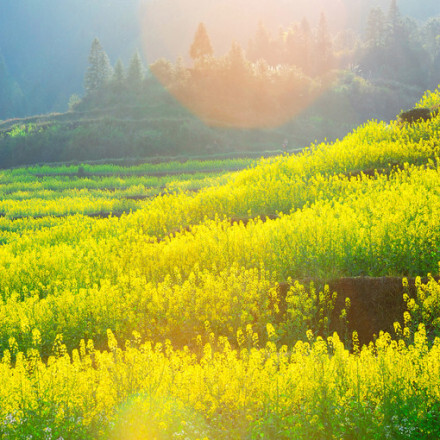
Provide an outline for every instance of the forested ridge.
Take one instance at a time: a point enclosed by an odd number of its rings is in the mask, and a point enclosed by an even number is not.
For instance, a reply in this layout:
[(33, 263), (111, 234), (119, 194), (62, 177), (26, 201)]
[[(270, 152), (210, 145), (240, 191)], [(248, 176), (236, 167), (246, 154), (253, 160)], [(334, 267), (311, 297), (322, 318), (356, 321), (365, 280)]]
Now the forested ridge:
[[(0, 165), (4, 167), (33, 163), (155, 157), (277, 150), (296, 150), (314, 141), (341, 137), (361, 123), (373, 117), (385, 120), (393, 119), (402, 110), (410, 108), (424, 89), (435, 88), (439, 80), (440, 48), (439, 44), (440, 18), (419, 22), (404, 16), (392, 0), (387, 9), (371, 8), (361, 33), (351, 30), (333, 31), (325, 13), (316, 14), (315, 25), (305, 17), (289, 26), (279, 28), (278, 33), (271, 32), (261, 20), (257, 25), (254, 34), (249, 34), (247, 46), (234, 41), (224, 56), (216, 53), (209, 28), (201, 21), (194, 31), (191, 43), (176, 61), (160, 58), (147, 65), (141, 52), (134, 51), (126, 64), (119, 58), (112, 62), (99, 38), (94, 38), (88, 54), (88, 65), (83, 73), (84, 92), (70, 96), (68, 112), (0, 122)], [(25, 106), (26, 95), (8, 71), (4, 60), (0, 59), (0, 75), (6, 85), (0, 108), (9, 111), (16, 105)]]

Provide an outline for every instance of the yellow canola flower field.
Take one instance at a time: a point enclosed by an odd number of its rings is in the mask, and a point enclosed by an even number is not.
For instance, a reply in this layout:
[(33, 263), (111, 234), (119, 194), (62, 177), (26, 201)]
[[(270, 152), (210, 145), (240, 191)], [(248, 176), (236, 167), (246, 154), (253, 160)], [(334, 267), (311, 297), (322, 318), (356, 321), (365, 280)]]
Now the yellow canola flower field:
[[(360, 347), (356, 334), (344, 340), (329, 331), (336, 297), (328, 289), (316, 290), (310, 279), (325, 281), (344, 276), (413, 276), (437, 273), (440, 256), (440, 188), (439, 139), (440, 117), (414, 124), (369, 122), (338, 142), (312, 146), (299, 155), (264, 159), (244, 170), (219, 177), (167, 178), (164, 193), (152, 199), (123, 201), (124, 195), (150, 195), (160, 184), (132, 179), (128, 188), (117, 182), (113, 198), (108, 189), (117, 179), (109, 176), (102, 187), (79, 179), (78, 190), (70, 181), (51, 177), (46, 186), (24, 170), (3, 171), (0, 176), (0, 313), (0, 435), (6, 439), (429, 439), (440, 438), (440, 339), (440, 285), (431, 277), (426, 285), (417, 280), (417, 295), (404, 297), (408, 308), (394, 336), (384, 333), (368, 346)], [(426, 93), (419, 106), (439, 104), (439, 91)], [(117, 209), (119, 215), (97, 218), (86, 215), (100, 211), (110, 213)], [(279, 285), (288, 282), (285, 295)], [(20, 179), (27, 182), (20, 193)]]
[(269, 305), (279, 302), (277, 283), (289, 279), (305, 279), (312, 274), (318, 279), (328, 280), (342, 276), (371, 275), (375, 276), (396, 275), (400, 276), (436, 273), (440, 256), (440, 170), (411, 167), (388, 176), (379, 175), (374, 178), (332, 178), (332, 186), (337, 189), (338, 199), (328, 197), (274, 220), (250, 220), (247, 224), (210, 220), (159, 241), (138, 229), (124, 229), (124, 220), (130, 221), (130, 216), (99, 221), (76, 216), (61, 224), (31, 234), (27, 233), (0, 248), (0, 289), (3, 299), (0, 309), (0, 346), (7, 346), (9, 337), (15, 336), (21, 349), (28, 349), (32, 329), (38, 328), (45, 337), (45, 353), (49, 352), (56, 333), (64, 333), (69, 349), (74, 348), (84, 336), (101, 340), (108, 328), (114, 329), (120, 338), (127, 338), (134, 329), (151, 338), (174, 338), (176, 329), (182, 330), (178, 342), (189, 343), (192, 335), (199, 333), (205, 320), (216, 323), (216, 330), (226, 336), (234, 335), (238, 327), (249, 323), (263, 327), (277, 317), (276, 310)]
[(232, 349), (226, 338), (208, 335), (205, 342), (200, 336), (198, 346), (194, 351), (174, 349), (168, 340), (163, 344), (141, 343), (138, 333), (120, 349), (112, 332), (108, 332), (108, 351), (95, 350), (91, 342), (83, 342), (69, 355), (60, 337), (55, 342), (55, 355), (42, 362), (36, 349), (30, 350), (26, 356), (19, 352), (12, 367), (10, 350), (5, 352), (0, 367), (0, 377), (3, 385), (0, 391), (3, 438), (21, 438), (50, 430), (53, 438), (113, 438), (117, 439), (168, 438), (278, 438), (283, 439), (342, 438), (348, 434), (356, 438), (395, 438), (403, 432), (410, 438), (432, 438), (439, 431), (435, 420), (438, 409), (440, 381), (440, 340), (428, 347), (425, 329), (421, 324), (412, 345), (407, 345), (404, 340), (393, 340), (389, 334), (382, 334), (376, 342), (350, 353), (335, 334), (326, 340), (319, 338), (297, 343), (289, 349), (285, 346), (278, 348), (270, 341), (261, 349), (250, 332), (240, 349)]

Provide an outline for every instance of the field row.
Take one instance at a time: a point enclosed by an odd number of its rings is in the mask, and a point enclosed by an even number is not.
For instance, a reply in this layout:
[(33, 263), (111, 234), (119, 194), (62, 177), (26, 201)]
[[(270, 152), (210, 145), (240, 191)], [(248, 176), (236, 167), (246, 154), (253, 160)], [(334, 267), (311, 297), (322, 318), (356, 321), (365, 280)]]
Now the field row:
[(198, 337), (195, 350), (176, 350), (168, 340), (163, 344), (144, 343), (136, 331), (121, 349), (112, 332), (107, 333), (108, 351), (95, 350), (92, 340), (83, 340), (69, 357), (61, 336), (54, 341), (54, 355), (44, 364), (39, 355), (40, 334), (34, 331), (34, 348), (29, 350), (27, 356), (17, 352), (12, 341), (0, 364), (1, 433), (3, 439), (34, 438), (36, 432), (44, 433), (46, 439), (111, 439), (120, 440), (129, 438), (198, 439), (330, 439), (348, 438), (365, 439), (434, 439), (440, 435), (437, 419), (440, 399), (440, 341), (429, 348), (424, 327), (420, 326), (409, 346), (404, 339), (392, 339), (389, 334), (382, 334), (374, 344), (361, 350), (355, 345), (351, 354), (335, 334), (326, 340), (308, 335), (308, 340), (296, 343), (294, 347), (277, 347), (272, 340), (275, 335), (271, 326), (267, 327), (269, 342), (261, 345), (251, 326), (236, 335), (239, 349), (232, 349), (227, 339), (212, 334), (207, 323), (207, 331)]
[(99, 165), (93, 164), (71, 165), (58, 166), (42, 165), (23, 168), (18, 168), (2, 172), (0, 183), (10, 179), (21, 180), (30, 176), (40, 177), (45, 176), (55, 176), (90, 177), (97, 176), (101, 177), (108, 176), (141, 176), (175, 174), (217, 172), (234, 171), (242, 169), (250, 165), (255, 160), (247, 158), (235, 158), (237, 159), (209, 160), (188, 160), (179, 162), (175, 161), (171, 161), (158, 163), (144, 163), (136, 165), (126, 166), (110, 164), (105, 164)]

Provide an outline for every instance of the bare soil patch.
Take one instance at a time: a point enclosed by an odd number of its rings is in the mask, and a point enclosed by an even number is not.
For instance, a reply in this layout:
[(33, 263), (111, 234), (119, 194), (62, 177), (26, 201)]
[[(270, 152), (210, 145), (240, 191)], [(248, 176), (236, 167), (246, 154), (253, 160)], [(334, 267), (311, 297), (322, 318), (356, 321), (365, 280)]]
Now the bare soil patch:
[[(345, 299), (350, 298), (351, 306), (348, 313), (348, 326), (349, 336), (354, 331), (358, 332), (360, 344), (368, 344), (382, 330), (394, 335), (394, 322), (403, 322), (403, 314), (406, 310), (406, 305), (403, 299), (404, 292), (413, 298), (416, 294), (415, 278), (408, 278), (408, 287), (404, 289), (401, 277), (346, 277), (327, 282), (331, 292), (337, 292), (337, 300), (332, 314), (330, 327), (331, 331), (336, 331), (341, 335), (345, 330), (339, 318), (341, 312), (345, 307)], [(280, 307), (282, 314), (286, 309), (285, 297), (289, 289), (288, 283), (280, 283), (279, 291), (280, 295)], [(316, 283), (317, 288), (323, 289), (323, 285)], [(422, 277), (422, 283), (426, 283), (428, 279)], [(438, 281), (440, 277), (433, 277)]]

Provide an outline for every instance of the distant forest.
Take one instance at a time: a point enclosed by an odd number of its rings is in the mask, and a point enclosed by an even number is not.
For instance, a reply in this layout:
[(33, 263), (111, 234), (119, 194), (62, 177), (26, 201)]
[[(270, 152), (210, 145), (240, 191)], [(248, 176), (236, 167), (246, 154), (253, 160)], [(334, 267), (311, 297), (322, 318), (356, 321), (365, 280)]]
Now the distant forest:
[[(140, 58), (150, 68), (142, 73), (154, 73), (165, 86), (184, 102), (196, 96), (195, 109), (210, 117), (218, 117), (225, 109), (223, 102), (231, 99), (245, 103), (248, 96), (258, 92), (252, 105), (272, 111), (274, 106), (266, 95), (271, 95), (278, 104), (282, 83), (290, 92), (283, 94), (277, 114), (287, 109), (282, 100), (289, 102), (295, 96), (298, 109), (323, 87), (323, 73), (338, 70), (346, 73), (339, 77), (339, 87), (368, 90), (372, 87), (384, 87), (394, 90), (401, 85), (423, 89), (435, 87), (440, 81), (440, 17), (432, 17), (440, 12), (438, 1), (391, 0), (343, 0), (345, 17), (343, 21), (341, 11), (332, 11), (332, 2), (299, 0), (293, 5), (288, 2), (270, 2), (266, 0), (225, 0), (220, 3), (212, 0), (201, 3), (194, 0), (164, 0), (160, 2), (131, 0), (123, 2), (111, 0), (64, 0), (19, 1), (5, 0), (0, 5), (0, 119), (66, 110), (71, 94), (84, 96), (91, 106), (90, 91), (84, 87), (83, 75), (88, 63), (87, 50), (96, 35), (114, 62), (119, 57), (128, 65), (136, 47), (141, 48)], [(203, 22), (213, 50), (202, 57), (189, 57), (189, 49), (199, 22)], [(219, 89), (218, 82), (224, 77), (233, 56), (241, 77)], [(210, 96), (201, 97), (197, 90), (207, 89)], [(240, 84), (246, 78), (250, 87), (242, 88)], [(215, 100), (223, 108), (215, 110), (212, 104)], [(171, 27), (177, 35), (171, 42)], [(298, 93), (298, 87), (304, 87), (302, 97)], [(225, 24), (225, 19), (231, 20), (230, 27)], [(303, 19), (298, 12), (306, 11)], [(272, 13), (264, 15), (265, 8)]]
[(404, 93), (412, 95), (437, 86), (440, 81), (440, 17), (432, 18), (420, 25), (414, 20), (403, 16), (397, 6), (396, 0), (392, 0), (387, 12), (378, 7), (370, 9), (363, 36), (349, 30), (334, 34), (330, 31), (326, 15), (321, 12), (317, 26), (312, 27), (306, 17), (286, 28), (280, 28), (276, 35), (271, 35), (263, 22), (259, 23), (255, 34), (250, 36), (247, 49), (234, 41), (225, 56), (215, 56), (208, 29), (203, 22), (199, 24), (188, 52), (192, 60), (189, 64), (180, 56), (175, 63), (162, 58), (152, 63), (146, 72), (139, 53), (133, 55), (127, 69), (119, 59), (113, 67), (98, 39), (94, 40), (89, 57), (89, 65), (84, 82), (86, 91), (84, 99), (75, 96), (71, 101), (71, 107), (80, 110), (111, 106), (122, 102), (131, 103), (148, 99), (148, 90), (152, 75), (182, 104), (210, 124), (244, 127), (269, 127), (279, 125), (303, 111), (319, 98), (325, 97), (327, 107), (357, 114), (360, 121), (374, 114), (383, 118), (392, 117), (396, 109), (396, 94)]
[[(440, 82), (440, 16), (418, 21), (403, 15), (396, 0), (379, 0), (388, 7), (373, 6), (367, 9), (361, 32), (337, 29), (331, 21), (332, 14), (324, 11), (274, 30), (264, 21), (257, 22), (252, 31), (231, 43), (222, 54), (218, 49), (218, 29), (207, 20), (195, 23), (188, 38), (182, 38), (186, 45), (177, 52), (181, 56), (145, 59), (144, 52), (131, 43), (130, 56), (123, 44), (119, 54), (112, 45), (108, 53), (104, 39), (91, 36), (78, 59), (86, 60), (80, 72), (67, 74), (63, 82), (53, 81), (53, 89), (59, 92), (57, 103), (64, 96), (63, 112), (37, 115), (45, 110), (59, 109), (44, 91), (43, 83), (30, 92), (8, 68), (5, 57), (0, 57), (0, 119), (0, 168), (40, 163), (126, 160), (161, 160), (171, 157), (197, 157), (209, 155), (268, 154), (284, 151), (292, 152), (312, 143), (336, 140), (369, 119), (392, 120), (402, 111), (411, 108), (426, 90), (436, 88)], [(168, 14), (170, 7), (195, 5), (196, 0), (165, 0), (145, 3)], [(64, 94), (78, 76), (81, 86), (68, 96)], [(68, 65), (60, 62), (57, 68), (63, 73)], [(22, 120), (10, 118), (28, 114), (33, 115)], [(236, 4), (229, 0), (223, 1), (232, 8)], [(150, 36), (157, 29), (151, 26), (148, 30)], [(254, 0), (260, 6), (267, 0)], [(365, 6), (364, 0), (355, 3)], [(206, 1), (217, 6), (215, 0)]]

